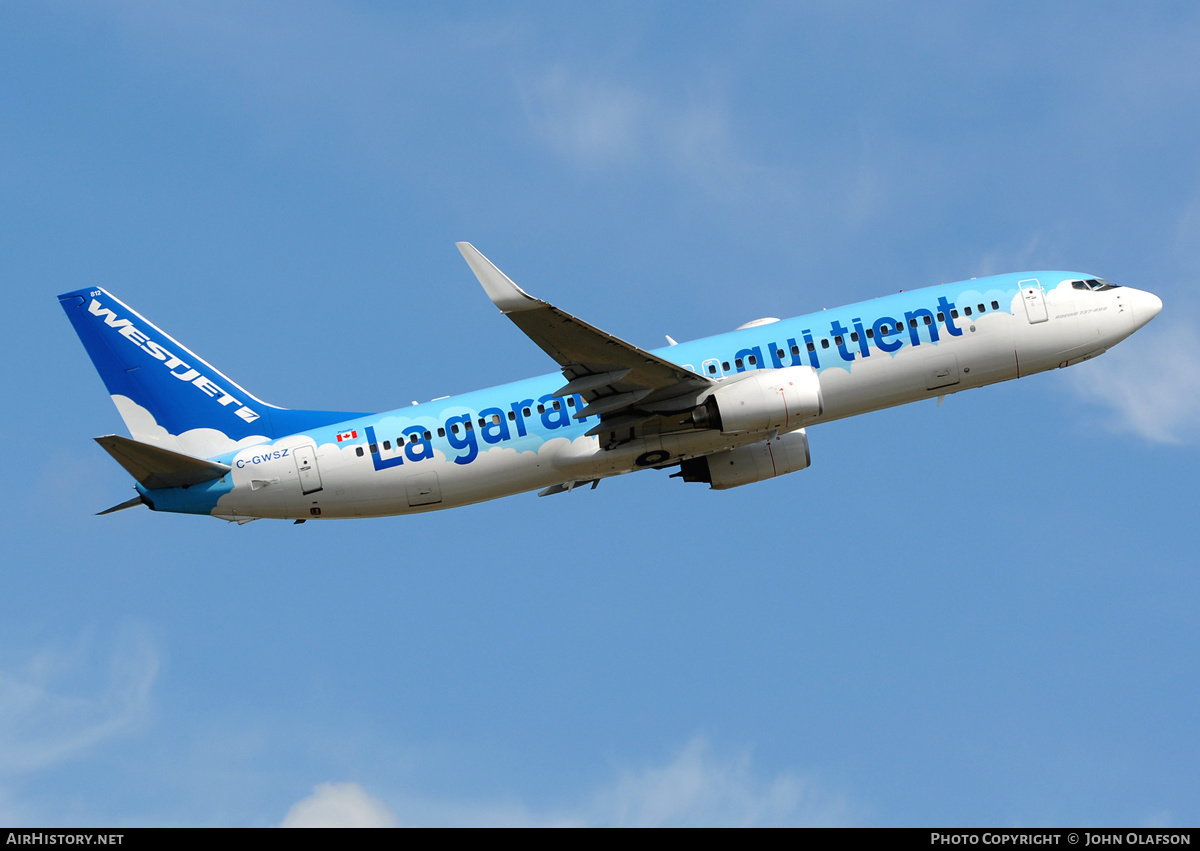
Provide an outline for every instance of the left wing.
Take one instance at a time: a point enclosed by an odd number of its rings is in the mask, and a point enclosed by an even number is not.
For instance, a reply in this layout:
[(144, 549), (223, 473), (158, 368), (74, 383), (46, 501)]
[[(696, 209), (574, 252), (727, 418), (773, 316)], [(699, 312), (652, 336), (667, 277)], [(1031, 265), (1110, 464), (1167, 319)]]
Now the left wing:
[(459, 242), (457, 246), (493, 303), (519, 328), (558, 363), (567, 383), (554, 394), (563, 397), (579, 393), (588, 404), (572, 416), (577, 419), (599, 415), (601, 423), (588, 430), (589, 435), (609, 433), (608, 447), (647, 431), (670, 431), (693, 428), (689, 420), (680, 421), (678, 415), (689, 412), (701, 402), (716, 382), (609, 334), (526, 293), (469, 243)]
[[(193, 457), (117, 435), (109, 435), (93, 438), (101, 446), (141, 484), (148, 489), (188, 487), (222, 477), (232, 469), (229, 465)], [(128, 507), (136, 503), (132, 501), (114, 509)]]

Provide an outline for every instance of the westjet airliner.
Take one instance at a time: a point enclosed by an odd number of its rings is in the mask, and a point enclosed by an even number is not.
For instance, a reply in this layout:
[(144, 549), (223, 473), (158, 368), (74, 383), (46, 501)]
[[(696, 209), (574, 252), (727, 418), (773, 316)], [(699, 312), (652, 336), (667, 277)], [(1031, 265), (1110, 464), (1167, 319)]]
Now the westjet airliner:
[(241, 524), (258, 518), (309, 519), (388, 516), (448, 508), (532, 490), (547, 496), (645, 468), (677, 468), (673, 476), (722, 490), (802, 470), (810, 464), (807, 426), (1072, 365), (1097, 356), (1150, 321), (1163, 307), (1158, 296), (1084, 274), (1054, 270), (1000, 275), (925, 288), (786, 320), (761, 318), (722, 335), (647, 352), (527, 294), (468, 243), (457, 245), (491, 301), (556, 362), (561, 372), (381, 413), (281, 409), (261, 401), (103, 289), (85, 289), (58, 296), (131, 434), (95, 438), (136, 480), (137, 496), (101, 514), (144, 504), (157, 511), (210, 515)]

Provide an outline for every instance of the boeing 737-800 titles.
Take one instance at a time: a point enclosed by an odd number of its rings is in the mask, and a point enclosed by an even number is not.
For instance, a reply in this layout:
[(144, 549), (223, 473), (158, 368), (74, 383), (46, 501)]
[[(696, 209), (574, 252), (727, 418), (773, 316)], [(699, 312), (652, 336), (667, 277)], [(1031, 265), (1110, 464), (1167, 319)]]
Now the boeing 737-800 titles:
[(241, 523), (260, 518), (293, 519), (375, 517), (449, 508), (532, 490), (549, 495), (643, 468), (677, 468), (674, 476), (723, 490), (801, 470), (810, 464), (807, 426), (1072, 365), (1099, 355), (1150, 321), (1163, 306), (1155, 295), (1075, 272), (1046, 271), (999, 275), (925, 288), (786, 320), (761, 319), (724, 334), (648, 352), (525, 293), (469, 243), (457, 245), (491, 301), (555, 361), (561, 372), (381, 413), (359, 413), (281, 409), (258, 399), (103, 289), (85, 289), (58, 296), (131, 434), (95, 438), (136, 480), (137, 496), (101, 514), (143, 504), (157, 511), (209, 515)]

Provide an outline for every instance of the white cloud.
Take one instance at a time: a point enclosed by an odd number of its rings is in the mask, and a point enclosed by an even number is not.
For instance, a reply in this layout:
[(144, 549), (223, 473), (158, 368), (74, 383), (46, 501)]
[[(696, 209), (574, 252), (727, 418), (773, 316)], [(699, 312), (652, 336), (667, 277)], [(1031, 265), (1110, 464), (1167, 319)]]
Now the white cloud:
[(107, 681), (92, 695), (69, 694), (73, 689), (71, 681), (86, 678), (92, 665), (86, 648), (70, 654), (48, 649), (35, 655), (20, 671), (0, 671), (0, 773), (13, 774), (37, 770), (69, 759), (109, 739), (132, 732), (147, 715), (151, 690), (160, 667), (159, 657), (149, 638), (142, 631), (130, 629), (123, 632), (109, 661)]
[(721, 826), (835, 826), (851, 822), (850, 808), (845, 798), (825, 792), (812, 781), (787, 771), (766, 779), (755, 773), (750, 753), (744, 750), (725, 757), (717, 756), (704, 738), (693, 739), (668, 764), (620, 771), (614, 781), (572, 806), (539, 812), (518, 799), (491, 802), (440, 800), (407, 796), (399, 798), (393, 808), (401, 817), (355, 784), (324, 784), (290, 809), (281, 826), (300, 826), (370, 824), (379, 826), (403, 822), (424, 825), (489, 826)]
[(1136, 433), (1149, 441), (1172, 444), (1194, 442), (1200, 435), (1200, 337), (1194, 328), (1179, 323), (1160, 326), (1154, 325), (1138, 333), (1098, 359), (1072, 368), (1073, 387), (1081, 397), (1109, 405), (1117, 417), (1111, 424), (1116, 431)]
[(362, 787), (354, 783), (324, 783), (315, 787), (312, 795), (294, 804), (281, 822), (280, 827), (291, 828), (317, 827), (400, 827), (397, 817), (382, 802), (368, 794)]

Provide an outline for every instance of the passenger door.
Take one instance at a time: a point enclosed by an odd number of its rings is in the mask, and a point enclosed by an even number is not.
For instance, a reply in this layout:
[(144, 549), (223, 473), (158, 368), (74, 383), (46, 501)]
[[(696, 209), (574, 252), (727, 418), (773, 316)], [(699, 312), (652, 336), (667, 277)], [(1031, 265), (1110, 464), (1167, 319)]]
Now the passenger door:
[(1038, 279), (1029, 279), (1018, 282), (1022, 290), (1022, 296), (1029, 324), (1035, 324), (1047, 321), (1048, 314), (1043, 290)]
[(298, 474), (302, 489), (302, 493), (306, 495), (322, 490), (323, 486), (317, 465), (315, 445), (303, 445), (293, 449), (292, 454), (296, 464)]

